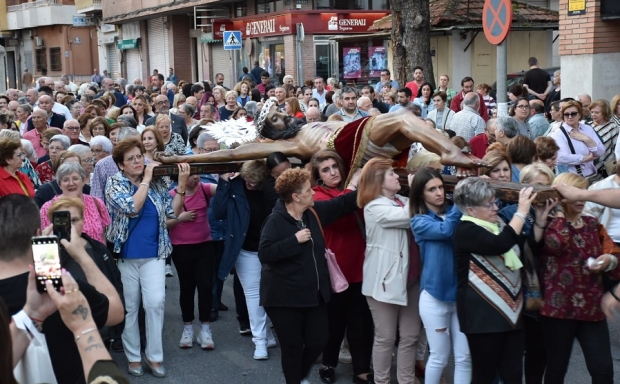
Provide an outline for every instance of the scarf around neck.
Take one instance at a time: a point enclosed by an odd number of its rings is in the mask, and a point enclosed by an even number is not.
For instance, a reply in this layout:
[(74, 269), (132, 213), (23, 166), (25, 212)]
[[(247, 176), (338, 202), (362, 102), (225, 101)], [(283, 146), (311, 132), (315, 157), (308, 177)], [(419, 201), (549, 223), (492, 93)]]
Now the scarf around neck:
[[(473, 223), (479, 226), (484, 228), (495, 235), (499, 235), (500, 231), (499, 225), (467, 215), (463, 215), (461, 218), (461, 221), (468, 221)], [(506, 267), (513, 271), (521, 268), (523, 265), (521, 261), (514, 250), (511, 248), (510, 250), (503, 254), (504, 262)]]

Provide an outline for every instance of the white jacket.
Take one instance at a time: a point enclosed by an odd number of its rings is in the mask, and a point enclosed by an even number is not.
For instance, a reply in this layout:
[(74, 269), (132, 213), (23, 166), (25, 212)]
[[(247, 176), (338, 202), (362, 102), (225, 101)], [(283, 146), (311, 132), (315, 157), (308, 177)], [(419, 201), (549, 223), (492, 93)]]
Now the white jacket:
[[(444, 109), (442, 119), (442, 127), (437, 127), (437, 129), (445, 130), (450, 128), (451, 121), (455, 114), (456, 113), (446, 106)], [(431, 120), (436, 123), (437, 115), (437, 109), (428, 112), (427, 118)]]
[[(619, 211), (619, 210), (610, 208), (602, 205), (591, 202), (586, 202), (584, 209), (584, 213), (588, 214), (597, 218), (602, 225), (608, 230), (608, 233), (614, 242), (618, 242), (620, 239), (620, 232), (614, 231), (615, 233), (610, 232), (609, 229), (615, 229), (611, 227), (611, 222), (614, 218), (613, 215), (614, 211)], [(620, 186), (615, 179), (616, 175), (614, 174), (594, 184), (588, 188), (589, 190), (618, 189)]]
[(408, 198), (397, 195), (398, 199), (403, 203), (404, 207), (399, 206), (396, 202), (386, 197), (381, 196), (367, 204), (364, 208), (364, 217), (366, 225), (366, 243), (365, 258), (363, 266), (363, 272), (362, 293), (366, 296), (370, 296), (378, 301), (391, 304), (407, 306), (407, 281), (409, 266), (409, 256), (410, 222), (408, 202)]

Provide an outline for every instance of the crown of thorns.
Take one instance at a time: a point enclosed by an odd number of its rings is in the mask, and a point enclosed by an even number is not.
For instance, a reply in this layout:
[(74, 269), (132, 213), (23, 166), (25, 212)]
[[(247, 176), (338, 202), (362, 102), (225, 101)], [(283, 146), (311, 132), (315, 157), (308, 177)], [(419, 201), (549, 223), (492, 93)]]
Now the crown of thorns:
[(265, 121), (271, 109), (274, 105), (278, 105), (278, 100), (274, 97), (270, 97), (264, 104), (260, 112), (259, 116), (255, 122), (256, 128), (258, 133), (262, 138), (262, 131), (264, 124)]

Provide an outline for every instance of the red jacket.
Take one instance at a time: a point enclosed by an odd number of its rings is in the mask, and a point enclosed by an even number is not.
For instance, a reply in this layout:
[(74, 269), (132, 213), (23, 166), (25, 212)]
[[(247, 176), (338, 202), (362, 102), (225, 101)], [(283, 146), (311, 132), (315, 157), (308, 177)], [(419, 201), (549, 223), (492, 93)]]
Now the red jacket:
[(27, 195), (30, 197), (34, 197), (35, 193), (34, 188), (30, 180), (27, 175), (19, 171), (16, 172), (17, 178), (14, 177), (10, 174), (2, 167), (0, 167), (0, 197), (6, 196), (10, 194), (19, 194), (26, 195), (19, 181), (24, 185), (28, 192)]
[(481, 159), (486, 155), (486, 151), (490, 144), (489, 143), (485, 132), (477, 135), (470, 139), (471, 154)]
[[(366, 244), (361, 232), (358, 222), (354, 213), (342, 217), (328, 226), (324, 227), (324, 231), (327, 247), (333, 251), (339, 266), (345, 277), (349, 283), (357, 283), (362, 281), (363, 277), (363, 264)], [(312, 188), (315, 192), (314, 201), (330, 200), (351, 191), (347, 190), (341, 191), (334, 189), (318, 186)], [(363, 210), (359, 209), (357, 213), (363, 223)]]
[[(450, 105), (450, 109), (456, 112), (461, 111), (461, 104), (463, 100), (463, 96), (462, 92), (458, 92), (456, 96), (452, 98)], [(483, 119), (486, 123), (489, 119), (488, 112), (485, 102), (484, 104), (483, 96), (479, 93), (478, 93), (480, 100), (479, 114)]]

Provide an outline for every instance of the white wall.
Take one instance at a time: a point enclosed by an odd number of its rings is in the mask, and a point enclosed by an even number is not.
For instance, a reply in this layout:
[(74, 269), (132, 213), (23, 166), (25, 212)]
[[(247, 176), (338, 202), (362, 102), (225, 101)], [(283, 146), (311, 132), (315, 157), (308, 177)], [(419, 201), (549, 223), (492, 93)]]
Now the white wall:
[(620, 62), (620, 53), (602, 53), (598, 54), (576, 55), (561, 56), (562, 80), (562, 97), (575, 97), (581, 93), (586, 93), (592, 96), (592, 100), (599, 99), (611, 100), (615, 94), (618, 94), (620, 89), (620, 77), (617, 76), (617, 63)]
[(468, 45), (473, 35), (469, 32), (465, 40), (461, 40), (460, 31), (453, 31), (451, 40), (452, 54), (452, 71), (450, 85), (451, 88), (457, 90), (457, 91), (461, 89), (460, 83), (463, 78), (472, 74), (472, 57), (473, 43), (465, 53), (464, 48)]

